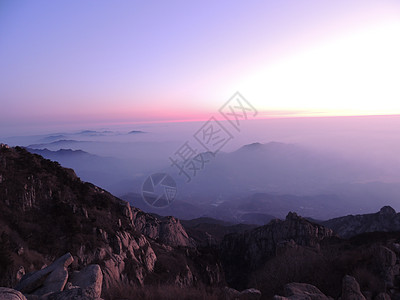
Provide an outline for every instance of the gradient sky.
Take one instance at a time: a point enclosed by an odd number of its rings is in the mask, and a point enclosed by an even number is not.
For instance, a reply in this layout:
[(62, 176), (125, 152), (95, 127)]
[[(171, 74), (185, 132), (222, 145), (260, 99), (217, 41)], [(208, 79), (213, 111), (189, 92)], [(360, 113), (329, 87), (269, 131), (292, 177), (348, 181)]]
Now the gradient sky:
[(58, 126), (76, 123), (84, 125), (117, 122), (148, 122), (168, 120), (193, 120), (206, 118), (216, 111), (234, 92), (239, 91), (265, 116), (281, 114), (318, 115), (400, 114), (400, 1), (354, 1), (100, 1), (28, 1), (0, 0), (0, 133), (5, 134), (18, 128), (21, 132), (40, 126)]

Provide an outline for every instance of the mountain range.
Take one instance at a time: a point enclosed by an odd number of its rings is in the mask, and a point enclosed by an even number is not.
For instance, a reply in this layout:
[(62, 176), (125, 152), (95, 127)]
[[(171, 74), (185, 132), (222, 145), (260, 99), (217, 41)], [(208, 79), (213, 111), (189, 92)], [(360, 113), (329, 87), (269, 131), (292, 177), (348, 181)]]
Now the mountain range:
[[(284, 294), (291, 299), (298, 299), (300, 295), (318, 293), (318, 299), (333, 298), (349, 299), (349, 285), (359, 298), (391, 297), (395, 299), (400, 293), (398, 278), (400, 267), (398, 258), (400, 253), (399, 216), (390, 206), (383, 207), (378, 213), (344, 217), (322, 222), (306, 219), (293, 212), (289, 212), (285, 219), (275, 219), (263, 226), (237, 225), (208, 218), (182, 221), (174, 217), (164, 217), (146, 213), (115, 197), (103, 189), (79, 179), (73, 171), (20, 147), (11, 148), (3, 144), (0, 147), (0, 247), (0, 285), (19, 289), (30, 299), (66, 299), (67, 295), (88, 292), (81, 279), (77, 288), (66, 284), (76, 282), (78, 274), (86, 274), (89, 268), (101, 271), (101, 276), (97, 274), (96, 297), (111, 299), (116, 297), (132, 299), (136, 298), (149, 299), (157, 294), (159, 299), (170, 299), (174, 297), (197, 299), (250, 299), (269, 299), (276, 295)], [(59, 279), (60, 275), (64, 284), (53, 286), (50, 294), (43, 294), (50, 287), (48, 278)], [(62, 270), (51, 266), (65, 262)], [(78, 299), (96, 299), (86, 294)], [(50, 270), (61, 270), (62, 275)], [(293, 293), (293, 281), (297, 289)]]

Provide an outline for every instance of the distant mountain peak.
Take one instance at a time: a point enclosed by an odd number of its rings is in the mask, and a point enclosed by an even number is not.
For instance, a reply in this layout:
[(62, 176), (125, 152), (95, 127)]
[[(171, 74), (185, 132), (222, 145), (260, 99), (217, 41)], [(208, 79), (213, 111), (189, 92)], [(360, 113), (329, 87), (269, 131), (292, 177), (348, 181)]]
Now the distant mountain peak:
[(286, 217), (286, 220), (296, 220), (302, 218), (295, 212), (289, 212)]
[(321, 224), (334, 230), (338, 235), (342, 237), (347, 238), (360, 234), (368, 232), (389, 232), (400, 231), (400, 214), (397, 214), (395, 210), (390, 206), (385, 206), (381, 208), (379, 212), (367, 214), (359, 215), (350, 215), (329, 220), (322, 222)]
[(264, 149), (270, 147), (278, 147), (287, 146), (291, 144), (282, 143), (280, 142), (270, 141), (272, 142), (264, 143), (256, 142), (248, 144), (245, 145), (238, 149), (238, 151), (245, 150), (255, 150)]
[(259, 142), (256, 142), (242, 146), (248, 148), (262, 147), (263, 145), (263, 144)]
[(143, 131), (137, 130), (133, 130), (127, 133), (130, 134), (135, 134), (146, 133)]
[(390, 206), (385, 206), (381, 208), (379, 212), (380, 215), (395, 215), (396, 213), (395, 209), (394, 209)]

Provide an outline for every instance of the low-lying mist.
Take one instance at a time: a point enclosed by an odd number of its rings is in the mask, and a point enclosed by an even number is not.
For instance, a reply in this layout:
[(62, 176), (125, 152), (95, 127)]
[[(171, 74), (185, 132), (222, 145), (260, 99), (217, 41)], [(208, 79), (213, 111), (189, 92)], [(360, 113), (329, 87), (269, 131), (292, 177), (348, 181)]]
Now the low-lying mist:
[[(192, 145), (197, 154), (203, 153), (207, 161), (189, 180), (176, 166), (171, 166), (171, 159), (186, 142), (193, 143), (193, 136), (203, 122), (154, 124), (100, 128), (83, 128), (79, 131), (69, 131), (67, 127), (63, 132), (1, 138), (3, 142), (26, 147), (30, 151), (59, 162), (66, 167), (73, 168), (82, 180), (92, 182), (129, 201), (140, 208), (163, 215), (173, 214), (181, 218), (208, 216), (234, 222), (242, 222), (264, 224), (274, 217), (282, 217), (290, 210), (295, 210), (306, 216), (319, 219), (325, 219), (345, 214), (375, 211), (385, 204), (390, 204), (396, 209), (400, 209), (400, 140), (400, 116), (367, 116), (363, 117), (342, 117), (269, 119), (246, 121), (239, 133), (235, 132), (232, 139), (216, 154), (212, 155), (199, 145)], [(175, 201), (167, 209), (152, 208), (142, 201), (140, 194), (142, 185), (147, 176), (156, 172), (165, 172), (171, 175), (177, 183), (178, 193)], [(229, 124), (221, 122), (228, 131), (233, 131)]]

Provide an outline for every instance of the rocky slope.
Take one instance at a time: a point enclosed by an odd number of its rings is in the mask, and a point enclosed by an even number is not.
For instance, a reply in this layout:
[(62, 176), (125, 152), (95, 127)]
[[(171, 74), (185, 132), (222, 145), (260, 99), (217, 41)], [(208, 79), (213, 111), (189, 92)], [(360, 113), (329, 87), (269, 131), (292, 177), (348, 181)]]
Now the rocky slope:
[(13, 286), (26, 273), (40, 269), (69, 251), (73, 255), (72, 272), (91, 264), (99, 264), (104, 275), (103, 288), (107, 289), (117, 284), (125, 283), (142, 285), (146, 283), (169, 282), (180, 285), (207, 284), (216, 284), (223, 280), (222, 268), (215, 259), (195, 248), (195, 243), (177, 219), (170, 217), (160, 219), (145, 213), (90, 183), (82, 182), (71, 169), (62, 168), (58, 163), (47, 160), (38, 155), (32, 154), (20, 147), (12, 148), (1, 144), (0, 151), (0, 245), (0, 260), (1, 286)]
[[(398, 214), (388, 206), (376, 214), (343, 217), (318, 224), (292, 213), (288, 214), (285, 220), (274, 220), (262, 227), (233, 226), (204, 219), (183, 222), (187, 229), (175, 217), (159, 217), (145, 213), (92, 184), (81, 181), (73, 171), (18, 147), (13, 149), (0, 144), (0, 282), (0, 286), (14, 287), (26, 294), (28, 299), (111, 299), (115, 298), (136, 299), (271, 299), (274, 295), (283, 295), (289, 299), (360, 299), (400, 299), (400, 242)], [(13, 290), (1, 289), (2, 293), (23, 299), (23, 295)], [(201, 287), (205, 292), (217, 288), (217, 293), (199, 293)], [(185, 287), (195, 288), (185, 294)], [(227, 283), (231, 288), (223, 288)], [(140, 292), (129, 293), (133, 289)]]
[(326, 221), (320, 223), (329, 228), (333, 229), (336, 233), (342, 237), (347, 238), (363, 233), (370, 232), (383, 232), (400, 231), (400, 213), (396, 213), (396, 212), (391, 206), (386, 206), (381, 208), (379, 212), (371, 214), (357, 215), (350, 215), (333, 219)]
[(314, 248), (319, 248), (319, 244), (322, 240), (335, 236), (332, 230), (311, 222), (299, 216), (295, 213), (289, 213), (284, 221), (278, 219), (270, 222), (269, 224), (244, 233), (226, 235), (221, 244), (221, 251), (228, 282), (236, 286), (241, 286), (241, 284), (246, 284), (246, 280), (250, 272), (257, 269), (257, 267), (264, 263), (282, 249), (286, 247), (291, 247), (295, 245)]

